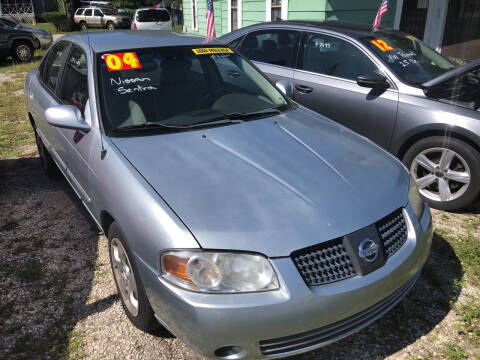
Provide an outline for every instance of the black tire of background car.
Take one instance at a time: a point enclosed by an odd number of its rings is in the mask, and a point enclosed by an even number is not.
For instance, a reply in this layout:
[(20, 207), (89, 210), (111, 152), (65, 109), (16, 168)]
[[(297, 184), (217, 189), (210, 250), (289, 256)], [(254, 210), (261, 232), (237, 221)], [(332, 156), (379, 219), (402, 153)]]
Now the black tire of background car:
[(35, 138), (42, 166), (47, 176), (52, 177), (57, 177), (59, 174), (59, 170), (48, 151), (43, 143), (36, 130), (35, 131)]
[(85, 21), (81, 21), (79, 25), (81, 30), (83, 31), (87, 31), (88, 29), (88, 25)]
[(122, 244), (127, 254), (131, 264), (132, 270), (137, 286), (137, 293), (138, 297), (139, 311), (137, 316), (133, 316), (127, 308), (121, 295), (118, 283), (115, 277), (113, 265), (113, 261), (110, 255), (110, 261), (112, 272), (117, 288), (118, 293), (122, 303), (122, 306), (127, 316), (134, 326), (143, 331), (147, 332), (151, 332), (161, 326), (156, 320), (154, 316), (154, 313), (149, 302), (142, 282), (139, 275), (132, 252), (130, 250), (121, 231), (116, 222), (113, 222), (108, 229), (108, 245), (109, 255), (111, 252), (111, 243), (113, 238), (118, 239)]
[(437, 201), (426, 199), (425, 200), (432, 208), (453, 211), (462, 209), (473, 203), (477, 199), (480, 192), (480, 153), (470, 145), (456, 138), (452, 138), (446, 139), (440, 136), (436, 136), (420, 140), (410, 147), (403, 158), (403, 162), (409, 170), (413, 161), (418, 154), (427, 149), (432, 148), (441, 147), (450, 149), (458, 153), (467, 163), (471, 171), (471, 175), (469, 187), (463, 195), (456, 199), (451, 201)]
[[(13, 44), (12, 51), (12, 57), (14, 61), (18, 63), (23, 62), (28, 62), (32, 60), (34, 56), (34, 49), (32, 45), (32, 44), (27, 41), (17, 41)], [(23, 57), (25, 58), (20, 57), (19, 52), (20, 50), (24, 50), (28, 51), (28, 58)]]
[(115, 30), (115, 27), (113, 22), (112, 21), (108, 21), (106, 25), (107, 30), (111, 31)]

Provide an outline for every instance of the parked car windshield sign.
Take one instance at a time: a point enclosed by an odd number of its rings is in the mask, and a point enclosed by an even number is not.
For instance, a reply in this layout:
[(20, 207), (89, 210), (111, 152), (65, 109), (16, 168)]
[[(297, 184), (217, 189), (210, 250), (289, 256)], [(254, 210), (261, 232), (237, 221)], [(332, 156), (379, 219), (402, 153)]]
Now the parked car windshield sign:
[(362, 42), (372, 50), (404, 81), (413, 85), (421, 84), (445, 73), (456, 67), (453, 63), (427, 46), (411, 35), (378, 33), (375, 37), (369, 37), (362, 39)]
[(106, 129), (115, 132), (120, 129), (157, 128), (170, 129), (187, 128), (222, 120), (251, 120), (286, 110), (290, 105), (284, 96), (250, 64), (227, 47), (179, 46), (142, 49), (132, 49), (119, 52), (99, 54), (98, 61), (99, 86), (101, 90), (103, 119)]
[(136, 21), (141, 22), (165, 22), (170, 20), (170, 16), (168, 12), (166, 10), (154, 9), (149, 9), (147, 10), (140, 10), (137, 12)]

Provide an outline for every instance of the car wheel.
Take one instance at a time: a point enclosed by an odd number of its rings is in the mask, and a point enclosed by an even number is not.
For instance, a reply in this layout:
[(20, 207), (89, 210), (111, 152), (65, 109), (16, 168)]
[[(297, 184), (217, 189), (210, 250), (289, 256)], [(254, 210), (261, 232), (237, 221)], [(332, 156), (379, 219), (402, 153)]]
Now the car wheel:
[(406, 153), (403, 159), (404, 164), (408, 167), (417, 184), (420, 193), (431, 207), (446, 210), (459, 210), (469, 205), (476, 199), (480, 191), (480, 153), (468, 144), (455, 138), (431, 137), (420, 140), (414, 144)]
[(88, 30), (88, 26), (86, 22), (81, 22), (80, 24), (80, 28), (82, 31), (86, 31)]
[(125, 312), (130, 321), (138, 328), (143, 331), (150, 331), (160, 326), (155, 319), (153, 311), (147, 297), (132, 256), (121, 232), (115, 221), (110, 227), (108, 231), (108, 240), (110, 259), (113, 274), (117, 288)]
[(12, 50), (12, 56), (15, 62), (28, 62), (32, 60), (33, 58), (34, 53), (34, 49), (32, 45), (30, 43), (22, 41), (23, 42), (16, 42)]
[(114, 26), (113, 22), (109, 21), (110, 22), (107, 22), (106, 26), (107, 30), (111, 31), (115, 30), (115, 26)]
[(58, 174), (58, 168), (52, 158), (42, 141), (38, 134), (36, 130), (35, 131), (35, 138), (39, 155), (41, 162), (43, 168), (46, 174), (50, 177), (56, 177)]

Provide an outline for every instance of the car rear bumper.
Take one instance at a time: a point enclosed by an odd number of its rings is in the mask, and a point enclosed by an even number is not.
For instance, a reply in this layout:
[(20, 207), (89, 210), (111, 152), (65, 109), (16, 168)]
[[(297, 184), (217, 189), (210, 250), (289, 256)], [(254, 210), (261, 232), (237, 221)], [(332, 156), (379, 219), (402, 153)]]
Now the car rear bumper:
[(235, 346), (239, 352), (227, 359), (254, 358), (272, 358), (288, 356), (318, 348), (348, 335), (368, 325), (396, 305), (414, 285), (429, 254), (432, 236), (432, 222), (429, 208), (425, 205), (420, 221), (416, 219), (410, 206), (406, 207), (408, 234), (408, 240), (381, 268), (365, 276), (358, 275), (348, 279), (320, 286), (308, 287), (290, 257), (270, 259), (280, 278), (281, 290), (246, 294), (199, 294), (175, 287), (158, 276), (158, 272), (137, 259), (149, 299), (159, 321), (179, 338), (204, 355), (214, 357), (217, 349), (227, 346)]

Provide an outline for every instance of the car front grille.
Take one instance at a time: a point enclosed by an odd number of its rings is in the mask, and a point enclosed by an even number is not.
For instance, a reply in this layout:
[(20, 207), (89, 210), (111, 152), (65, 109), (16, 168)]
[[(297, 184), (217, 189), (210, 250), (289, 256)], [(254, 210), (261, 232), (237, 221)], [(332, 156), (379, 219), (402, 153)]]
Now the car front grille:
[[(305, 282), (309, 286), (316, 286), (343, 280), (354, 276), (357, 274), (350, 257), (343, 243), (343, 238), (339, 238), (295, 251), (290, 255)], [(382, 219), (375, 223), (379, 238), (382, 243), (385, 253), (385, 258), (388, 258), (401, 248), (406, 241), (408, 235), (406, 221), (401, 207)]]
[(387, 297), (376, 304), (354, 315), (340, 321), (321, 328), (298, 334), (280, 338), (259, 341), (260, 349), (264, 357), (274, 357), (285, 356), (304, 351), (312, 350), (342, 338), (366, 326), (387, 312), (397, 304), (408, 293), (415, 283), (420, 273), (418, 273), (401, 287)]
[(296, 251), (292, 253), (292, 258), (295, 264), (302, 276), (308, 286), (320, 285), (345, 279), (356, 275), (353, 265), (342, 241), (342, 237), (334, 240), (329, 241)]
[(408, 236), (407, 227), (404, 215), (401, 208), (388, 215), (376, 223), (376, 227), (380, 238), (383, 244), (386, 256), (389, 257), (393, 255), (397, 251), (401, 248), (406, 241)]

